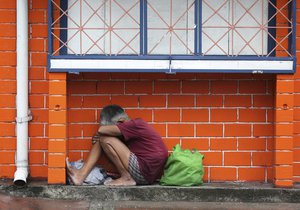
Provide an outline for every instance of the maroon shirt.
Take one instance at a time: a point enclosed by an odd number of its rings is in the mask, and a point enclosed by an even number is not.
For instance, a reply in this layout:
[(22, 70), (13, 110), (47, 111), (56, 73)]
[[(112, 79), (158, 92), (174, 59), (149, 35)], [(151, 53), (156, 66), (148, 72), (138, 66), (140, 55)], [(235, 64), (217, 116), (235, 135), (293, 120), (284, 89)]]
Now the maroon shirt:
[(124, 138), (124, 141), (132, 153), (134, 153), (137, 157), (141, 173), (148, 182), (153, 183), (157, 179), (161, 177), (168, 154), (166, 147), (163, 142), (160, 136), (149, 124), (142, 120), (143, 119), (138, 118), (122, 123), (117, 124)]

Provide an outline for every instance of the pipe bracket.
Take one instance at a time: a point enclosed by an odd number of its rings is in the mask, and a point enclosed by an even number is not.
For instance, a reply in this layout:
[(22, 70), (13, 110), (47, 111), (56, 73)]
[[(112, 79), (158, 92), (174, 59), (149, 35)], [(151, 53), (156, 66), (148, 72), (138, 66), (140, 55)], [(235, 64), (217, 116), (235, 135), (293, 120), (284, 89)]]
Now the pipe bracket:
[(32, 120), (32, 116), (30, 111), (28, 111), (28, 116), (22, 117), (16, 117), (16, 121), (17, 123), (21, 123), (28, 122)]

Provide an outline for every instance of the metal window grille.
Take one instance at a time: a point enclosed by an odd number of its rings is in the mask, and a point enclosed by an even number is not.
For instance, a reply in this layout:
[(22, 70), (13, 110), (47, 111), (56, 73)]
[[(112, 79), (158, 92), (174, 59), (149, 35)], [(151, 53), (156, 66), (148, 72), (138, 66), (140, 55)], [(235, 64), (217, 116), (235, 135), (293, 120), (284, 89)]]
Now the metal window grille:
[(172, 0), (68, 0), (49, 0), (49, 58), (90, 58), (94, 56), (103, 59), (135, 59), (165, 59), (169, 60), (184, 59), (255, 59), (278, 60), (282, 59), (291, 60), (295, 59), (295, 10), (295, 0)]

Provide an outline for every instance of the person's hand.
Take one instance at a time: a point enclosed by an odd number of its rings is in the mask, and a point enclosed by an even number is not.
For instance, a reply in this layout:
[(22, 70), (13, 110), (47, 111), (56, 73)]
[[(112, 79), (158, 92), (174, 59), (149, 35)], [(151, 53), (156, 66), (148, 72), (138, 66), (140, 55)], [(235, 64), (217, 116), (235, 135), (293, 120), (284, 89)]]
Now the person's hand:
[(97, 143), (100, 139), (100, 135), (98, 133), (96, 134), (92, 137), (92, 144), (93, 144)]

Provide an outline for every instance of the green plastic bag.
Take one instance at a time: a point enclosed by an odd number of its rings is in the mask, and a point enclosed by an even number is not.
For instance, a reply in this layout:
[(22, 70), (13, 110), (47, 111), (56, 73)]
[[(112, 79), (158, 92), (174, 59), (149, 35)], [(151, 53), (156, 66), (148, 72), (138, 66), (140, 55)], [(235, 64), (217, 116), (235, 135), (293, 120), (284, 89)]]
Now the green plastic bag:
[(203, 182), (204, 168), (203, 170), (202, 160), (204, 156), (201, 153), (194, 151), (182, 149), (178, 143), (173, 149), (173, 151), (168, 158), (165, 166), (164, 173), (160, 180), (160, 185), (187, 186), (194, 186), (201, 185)]

